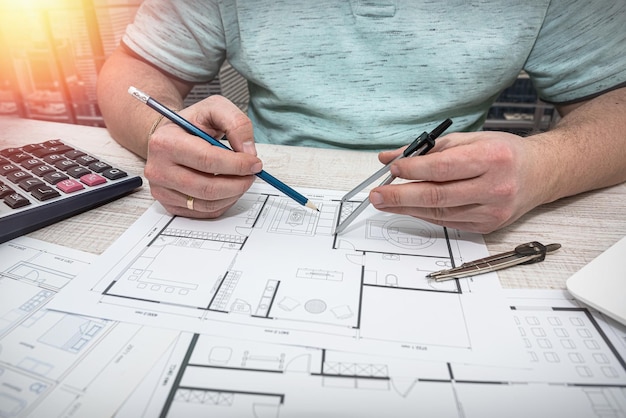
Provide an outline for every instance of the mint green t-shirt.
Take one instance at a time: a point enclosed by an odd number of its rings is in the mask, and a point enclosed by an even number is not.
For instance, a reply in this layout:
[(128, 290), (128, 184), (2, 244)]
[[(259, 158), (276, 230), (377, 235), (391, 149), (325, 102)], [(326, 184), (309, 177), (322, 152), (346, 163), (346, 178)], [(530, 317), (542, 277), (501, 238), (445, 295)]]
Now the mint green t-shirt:
[(527, 71), (543, 100), (560, 103), (581, 100), (626, 83), (626, 0), (552, 0), (454, 0), (442, 2), (429, 0), (220, 0), (145, 0), (123, 39), (124, 44), (144, 59), (172, 75), (186, 81), (200, 83), (214, 78), (225, 59), (248, 80), (250, 95), (249, 111), (257, 142), (307, 146), (351, 148), (365, 150), (389, 149), (404, 145), (422, 132), (431, 129), (447, 117), (454, 121), (451, 130), (465, 131), (481, 129), (488, 110), (501, 91), (513, 83), (522, 69)]

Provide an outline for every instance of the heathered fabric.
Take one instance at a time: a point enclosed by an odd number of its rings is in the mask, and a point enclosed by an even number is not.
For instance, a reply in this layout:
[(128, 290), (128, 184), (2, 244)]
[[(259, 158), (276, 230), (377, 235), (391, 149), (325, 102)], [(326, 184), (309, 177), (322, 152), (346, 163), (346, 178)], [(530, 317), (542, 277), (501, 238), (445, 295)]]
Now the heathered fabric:
[(248, 80), (250, 95), (249, 115), (253, 121), (256, 142), (311, 146), (382, 150), (403, 145), (449, 116), (454, 122), (451, 131), (467, 131), (480, 129), (490, 107), (501, 91), (513, 83), (522, 69), (529, 74), (543, 99), (552, 102), (569, 102), (592, 96), (626, 82), (626, 0), (534, 0), (523, 2), (516, 0), (334, 0), (146, 0), (123, 38), (123, 43), (144, 59), (176, 77), (191, 82), (205, 82), (214, 78), (225, 59)]

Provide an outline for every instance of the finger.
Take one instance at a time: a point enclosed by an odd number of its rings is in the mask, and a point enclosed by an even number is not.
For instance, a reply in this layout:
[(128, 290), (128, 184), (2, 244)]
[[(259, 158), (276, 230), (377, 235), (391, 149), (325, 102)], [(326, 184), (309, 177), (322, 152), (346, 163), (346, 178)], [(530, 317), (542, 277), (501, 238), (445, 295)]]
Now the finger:
[(255, 156), (257, 155), (254, 140), (252, 123), (245, 113), (229, 100), (222, 96), (218, 95), (212, 95), (196, 104), (190, 108), (189, 112), (193, 111), (191, 121), (201, 127), (205, 127), (214, 131), (220, 137), (225, 134), (231, 146), (235, 151), (247, 153)]
[(482, 225), (486, 225), (490, 228), (503, 226), (507, 222), (516, 217), (514, 212), (516, 205), (511, 204), (515, 198), (516, 192), (501, 187), (497, 187), (485, 192), (477, 179), (463, 182), (454, 182), (441, 184), (424, 182), (385, 186), (373, 189), (370, 194), (370, 200), (377, 209), (395, 213), (410, 215), (424, 219), (435, 219), (442, 222), (471, 222)]
[(412, 216), (440, 226), (458, 229), (471, 232), (476, 232), (484, 234), (489, 233), (510, 223), (512, 218), (496, 216), (494, 212), (490, 212), (486, 206), (480, 205), (469, 205), (465, 206), (448, 208), (419, 208), (397, 207), (382, 209), (387, 212)]
[(464, 231), (477, 233), (482, 234), (488, 234), (505, 225), (502, 225), (498, 227), (495, 227), (478, 222), (465, 222), (443, 221), (435, 219), (423, 218), (419, 218), (427, 222), (444, 227), (457, 229)]
[(395, 184), (377, 187), (370, 192), (370, 200), (377, 209), (384, 209), (394, 207), (407, 207), (436, 208), (462, 206), (473, 204), (487, 204), (502, 198), (505, 193), (496, 186), (491, 190), (485, 191), (482, 182), (478, 179), (467, 179), (469, 180), (439, 183), (429, 182), (416, 182), (401, 184)]
[[(212, 212), (206, 212), (198, 210), (191, 210), (186, 207), (174, 206), (162, 203), (163, 207), (172, 215), (181, 216), (192, 218), (205, 219), (211, 219), (216, 218), (220, 216), (230, 208), (236, 201), (236, 200), (225, 206), (220, 210)], [(197, 204), (194, 199), (194, 208)]]
[[(431, 152), (440, 151), (447, 148), (471, 142), (476, 138), (476, 133), (472, 132), (468, 133), (453, 133), (445, 135), (439, 138), (435, 144), (435, 146)], [(393, 150), (383, 151), (378, 154), (379, 161), (384, 164), (387, 164), (403, 152), (407, 147), (409, 145)]]
[(239, 197), (228, 198), (210, 201), (196, 198), (190, 198), (189, 196), (185, 196), (185, 208), (193, 211), (197, 213), (202, 217), (209, 217), (211, 218), (220, 216), (234, 204), (238, 201)]
[(467, 178), (477, 177), (487, 172), (494, 172), (500, 169), (506, 171), (516, 170), (520, 169), (524, 141), (520, 141), (520, 137), (513, 134), (497, 132), (475, 132), (473, 133), (452, 133), (442, 138), (431, 152), (422, 156), (400, 159), (392, 164), (390, 172), (398, 177), (413, 180), (422, 180), (442, 182)]
[(238, 200), (240, 196), (210, 200), (206, 200), (199, 198), (170, 189), (159, 187), (151, 188), (152, 194), (169, 212), (176, 215), (196, 217), (197, 218), (212, 218), (220, 216)]
[(468, 205), (455, 207), (437, 208), (411, 207), (404, 206), (396, 207), (391, 207), (380, 209), (386, 212), (411, 216), (426, 220), (433, 221), (438, 224), (442, 222), (485, 222), (490, 219), (482, 212), (483, 206), (475, 204), (473, 205)]
[(438, 152), (450, 148), (463, 145), (469, 144), (481, 138), (491, 137), (495, 136), (490, 132), (479, 131), (475, 132), (455, 132), (446, 134), (437, 139), (434, 147), (431, 152)]
[(406, 146), (401, 148), (393, 150), (385, 151), (383, 151), (378, 154), (378, 158), (380, 162), (386, 165), (387, 164), (402, 153), (406, 147)]
[(487, 164), (488, 158), (484, 158), (484, 155), (477, 155), (477, 149), (471, 145), (461, 145), (438, 152), (432, 152), (428, 154), (419, 156), (400, 159), (393, 163), (390, 170), (391, 174), (397, 177), (410, 180), (418, 180), (442, 182), (478, 177), (486, 172), (491, 167)]
[(239, 197), (248, 190), (256, 178), (250, 175), (246, 176), (216, 175), (200, 172), (184, 166), (175, 165), (166, 171), (158, 170), (157, 175), (153, 175), (151, 170), (146, 172), (146, 177), (149, 179), (151, 187), (160, 187), (173, 190), (205, 200), (216, 200), (226, 198)]
[(163, 170), (168, 166), (175, 164), (188, 167), (201, 172), (243, 176), (258, 173), (262, 168), (262, 162), (256, 156), (241, 152), (235, 152), (212, 145), (201, 138), (189, 134), (177, 126), (170, 124), (161, 126), (152, 136), (148, 148), (148, 162), (158, 162)]

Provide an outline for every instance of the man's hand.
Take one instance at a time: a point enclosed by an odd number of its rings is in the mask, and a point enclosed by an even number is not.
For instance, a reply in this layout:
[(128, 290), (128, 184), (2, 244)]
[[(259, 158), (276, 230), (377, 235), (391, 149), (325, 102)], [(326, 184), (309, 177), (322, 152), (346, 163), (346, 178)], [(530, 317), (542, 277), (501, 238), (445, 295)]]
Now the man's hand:
[[(554, 128), (546, 132), (524, 138), (500, 132), (454, 133), (441, 138), (433, 150), (424, 156), (400, 159), (393, 164), (391, 173), (412, 183), (383, 186), (371, 191), (370, 200), (375, 207), (386, 211), (411, 215), (441, 225), (485, 234), (510, 224), (534, 207), (568, 196), (620, 183), (626, 180), (626, 88), (619, 88), (585, 101), (555, 106), (562, 118)], [(386, 163), (399, 154), (398, 150), (379, 154), (381, 162)]]
[[(511, 223), (525, 213), (545, 200), (541, 184), (536, 179), (541, 177), (538, 172), (542, 166), (537, 165), (538, 150), (533, 149), (533, 139), (500, 132), (477, 132), (473, 133), (453, 133), (440, 138), (431, 152), (423, 156), (400, 159), (391, 166), (391, 173), (396, 177), (412, 181), (408, 183), (388, 185), (373, 189), (370, 194), (370, 200), (375, 207), (388, 212), (411, 215), (439, 225), (480, 233), (488, 233)], [(384, 163), (391, 161), (400, 151), (399, 150), (380, 153), (379, 160)]]
[[(256, 155), (251, 121), (234, 104), (220, 96), (212, 96), (179, 112), (181, 116), (219, 140), (225, 134), (234, 152), (214, 146), (199, 137), (191, 135), (173, 123), (167, 122), (158, 127), (150, 138), (144, 175), (149, 181), (152, 195), (172, 214), (199, 218), (212, 218), (220, 216), (242, 196), (255, 180), (254, 175), (262, 170), (262, 162)], [(193, 210), (189, 208), (188, 201), (193, 197)]]

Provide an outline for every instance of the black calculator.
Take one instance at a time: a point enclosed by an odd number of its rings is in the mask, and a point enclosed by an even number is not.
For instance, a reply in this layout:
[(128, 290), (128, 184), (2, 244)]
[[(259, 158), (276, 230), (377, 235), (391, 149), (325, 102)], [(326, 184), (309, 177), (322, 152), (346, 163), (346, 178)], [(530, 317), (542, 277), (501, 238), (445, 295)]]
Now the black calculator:
[(0, 149), (0, 243), (33, 231), (61, 220), (124, 196), (142, 185), (141, 177), (129, 173), (102, 160), (96, 156), (69, 145), (58, 139), (53, 139), (39, 143), (32, 143), (21, 147)]

